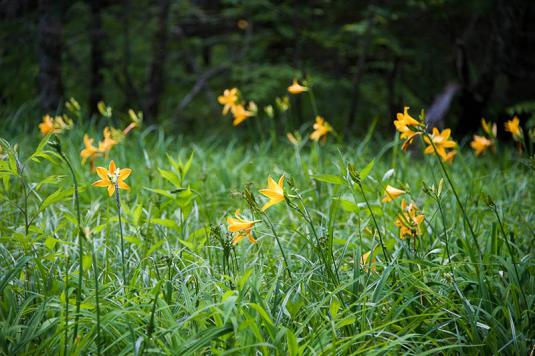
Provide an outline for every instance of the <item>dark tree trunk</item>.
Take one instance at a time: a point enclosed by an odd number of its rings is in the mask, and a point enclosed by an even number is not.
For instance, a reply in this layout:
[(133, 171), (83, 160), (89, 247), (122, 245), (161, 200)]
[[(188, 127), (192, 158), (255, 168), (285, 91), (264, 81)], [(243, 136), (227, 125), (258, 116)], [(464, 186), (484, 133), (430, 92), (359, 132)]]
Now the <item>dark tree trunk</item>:
[(90, 39), (90, 76), (89, 99), (89, 108), (91, 116), (97, 112), (97, 103), (103, 99), (102, 88), (102, 82), (103, 78), (101, 70), (104, 68), (103, 51), (103, 45), (104, 34), (101, 22), (101, 12), (102, 4), (101, 0), (90, 0), (91, 19), (89, 31)]
[(39, 16), (38, 54), (39, 68), (39, 98), (42, 109), (48, 112), (55, 112), (63, 99), (62, 64), (63, 31), (62, 20), (63, 5), (62, 1), (46, 0), (39, 0), (38, 4)]
[(145, 112), (149, 120), (153, 120), (158, 116), (160, 102), (164, 89), (164, 76), (165, 64), (167, 53), (168, 32), (167, 28), (168, 22), (170, 2), (169, 0), (160, 0), (159, 5), (159, 10), (157, 24), (157, 28), (154, 36), (153, 51), (153, 57), (150, 69), (150, 73), (147, 85), (147, 100)]

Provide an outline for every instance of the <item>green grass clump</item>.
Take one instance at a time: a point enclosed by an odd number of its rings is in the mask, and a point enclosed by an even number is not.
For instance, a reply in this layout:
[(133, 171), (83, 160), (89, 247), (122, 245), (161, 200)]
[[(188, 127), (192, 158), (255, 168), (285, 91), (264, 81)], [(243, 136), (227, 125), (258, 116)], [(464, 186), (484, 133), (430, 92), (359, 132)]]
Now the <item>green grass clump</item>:
[[(107, 167), (109, 159), (134, 171), (127, 181), (132, 190), (121, 190), (121, 215), (125, 246), (122, 250), (116, 203), (104, 190), (90, 185), (99, 178), (79, 161), (83, 132), (77, 128), (60, 136), (63, 159), (45, 138), (36, 149), (36, 139), (20, 137), (3, 143), (0, 164), (0, 255), (0, 349), (2, 354), (257, 354), (352, 354), (361, 353), (478, 354), (497, 353), (526, 355), (533, 351), (535, 282), (533, 256), (535, 189), (533, 171), (510, 151), (478, 159), (461, 149), (454, 165), (446, 167), (459, 197), (458, 203), (435, 158), (401, 154), (397, 144), (367, 141), (357, 144), (291, 146), (288, 142), (248, 144), (211, 137), (195, 142), (149, 130), (131, 134), (105, 158), (99, 158), (96, 164)], [(401, 240), (394, 222), (400, 213), (401, 197), (390, 203), (381, 203), (387, 183), (406, 190), (405, 200), (414, 202), (425, 216), (421, 236)], [(262, 220), (252, 229), (257, 245), (245, 240), (234, 246), (225, 221), (237, 209), (252, 220)], [(266, 201), (259, 193), (269, 175), (276, 179), (285, 174), (289, 203), (280, 202), (262, 214), (256, 208)], [(78, 184), (80, 220), (79, 226), (72, 178), (66, 162), (71, 164)], [(377, 260), (360, 265), (361, 256), (372, 249)], [(126, 281), (123, 276), (121, 253), (125, 253)], [(275, 233), (288, 260), (288, 272)], [(468, 225), (472, 228), (481, 250), (480, 255)]]

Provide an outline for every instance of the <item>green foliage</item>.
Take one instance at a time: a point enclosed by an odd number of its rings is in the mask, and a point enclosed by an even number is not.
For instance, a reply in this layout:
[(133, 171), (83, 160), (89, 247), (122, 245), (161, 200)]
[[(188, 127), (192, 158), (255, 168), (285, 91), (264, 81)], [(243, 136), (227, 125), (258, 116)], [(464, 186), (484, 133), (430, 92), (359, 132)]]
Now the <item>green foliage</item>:
[[(96, 353), (99, 344), (103, 353), (133, 353), (194, 354), (205, 353), (268, 354), (431, 353), (495, 353), (528, 354), (532, 345), (535, 295), (534, 265), (532, 256), (534, 187), (531, 170), (510, 150), (501, 150), (498, 160), (488, 155), (480, 159), (461, 149), (456, 163), (448, 168), (483, 251), (482, 261), (472, 263), (474, 248), (451, 188), (440, 181), (440, 168), (433, 158), (396, 155), (394, 146), (368, 139), (366, 145), (321, 145), (308, 143), (297, 148), (286, 142), (265, 142), (247, 146), (216, 136), (193, 143), (181, 137), (171, 139), (159, 131), (135, 132), (112, 150), (110, 158), (98, 158), (96, 164), (106, 167), (109, 159), (134, 171), (128, 179), (131, 191), (121, 191), (128, 281), (123, 289), (115, 203), (104, 190), (89, 185), (99, 178), (77, 162), (83, 133), (80, 127), (62, 135), (62, 150), (72, 163), (80, 188), (80, 203), (86, 255), (93, 251), (99, 274), (95, 275), (90, 255), (82, 256), (84, 281), (81, 296), (78, 338), (73, 333), (79, 272), (73, 192), (66, 167), (57, 160), (27, 159), (48, 150), (49, 146), (26, 137), (2, 142), (0, 205), (3, 217), (0, 221), (0, 347), (4, 354), (62, 353), (65, 346), (70, 354)], [(399, 213), (399, 201), (380, 203), (386, 184), (404, 187), (425, 216), (422, 235), (416, 241), (400, 239), (394, 221)], [(261, 215), (256, 216), (241, 192), (245, 185), (258, 202), (268, 174), (277, 177), (283, 174), (288, 178), (285, 187), (291, 203), (279, 203), (266, 211), (274, 230)], [(224, 219), (236, 209), (260, 221), (253, 230), (257, 245), (244, 239), (234, 247)], [(273, 233), (277, 234), (289, 261), (292, 277), (288, 276)], [(378, 261), (360, 264), (361, 256), (372, 249)], [(380, 233), (391, 262), (378, 246)], [(97, 312), (96, 282), (100, 292)], [(388, 163), (395, 159), (395, 169)]]

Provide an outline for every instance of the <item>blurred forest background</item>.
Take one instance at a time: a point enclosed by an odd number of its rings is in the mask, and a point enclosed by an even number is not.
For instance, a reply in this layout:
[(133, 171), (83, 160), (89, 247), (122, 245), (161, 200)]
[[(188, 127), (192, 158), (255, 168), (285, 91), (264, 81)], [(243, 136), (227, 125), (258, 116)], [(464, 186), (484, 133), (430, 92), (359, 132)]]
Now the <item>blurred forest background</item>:
[[(515, 112), (525, 121), (535, 109), (535, 2), (514, 0), (460, 0), (346, 1), (324, 0), (298, 1), (270, 0), (104, 0), (82, 1), (50, 0), (0, 0), (0, 115), (33, 124), (44, 114), (57, 112), (68, 98), (75, 97), (89, 114), (97, 112), (97, 102), (103, 100), (115, 110), (143, 110), (145, 123), (160, 123), (178, 132), (201, 132), (208, 127), (232, 127), (222, 116), (216, 97), (226, 88), (237, 87), (261, 108), (283, 95), (293, 78), (310, 78), (323, 115), (339, 131), (362, 136), (372, 119), (377, 118), (382, 132), (391, 132), (393, 116), (405, 105), (411, 106), (415, 113), (425, 107), (430, 120), (440, 124), (444, 119), (459, 135), (471, 133), (479, 127), (481, 117), (503, 120)], [(296, 95), (292, 108), (303, 123), (313, 120), (306, 103)]]

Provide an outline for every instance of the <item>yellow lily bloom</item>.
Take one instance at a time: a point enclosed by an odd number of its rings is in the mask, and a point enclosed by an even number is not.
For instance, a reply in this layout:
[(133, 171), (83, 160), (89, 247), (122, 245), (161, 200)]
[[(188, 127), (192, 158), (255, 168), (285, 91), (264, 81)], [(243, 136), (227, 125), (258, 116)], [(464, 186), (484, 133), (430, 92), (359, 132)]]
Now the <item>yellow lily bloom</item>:
[(332, 128), (329, 123), (326, 122), (324, 118), (318, 115), (315, 119), (315, 122), (313, 126), (314, 130), (310, 135), (310, 139), (314, 141), (318, 141), (322, 138), (324, 143), (325, 142), (327, 134), (327, 133), (332, 132)]
[(450, 139), (451, 131), (450, 129), (444, 129), (441, 133), (435, 126), (431, 136), (432, 144), (428, 137), (424, 136), (424, 140), (429, 146), (425, 148), (424, 153), (427, 154), (433, 154), (435, 151), (433, 145), (433, 143), (439, 156), (445, 161), (451, 161), (456, 153), (446, 152), (446, 148), (453, 148), (457, 146), (456, 142)]
[(292, 85), (288, 87), (288, 92), (292, 94), (299, 94), (308, 91), (308, 88), (304, 86), (300, 85), (296, 79), (294, 79)]
[(276, 204), (280, 202), (285, 200), (284, 192), (283, 187), (284, 179), (284, 175), (279, 178), (279, 180), (277, 184), (270, 175), (267, 180), (267, 188), (259, 190), (260, 193), (270, 199), (261, 209), (263, 211)]
[(112, 147), (118, 143), (117, 141), (112, 138), (112, 134), (110, 129), (109, 127), (105, 127), (103, 131), (104, 140), (99, 142), (98, 150), (105, 153), (109, 152), (112, 148)]
[(405, 191), (391, 186), (389, 185), (386, 186), (384, 198), (383, 197), (382, 202), (389, 202), (406, 193)]
[(86, 134), (85, 134), (83, 139), (85, 147), (80, 153), (80, 155), (82, 158), (82, 164), (86, 164), (85, 163), (88, 158), (90, 159), (91, 169), (93, 169), (93, 164), (94, 160), (97, 156), (99, 153), (98, 149), (94, 146), (93, 145), (93, 141), (95, 141), (91, 138)]
[(247, 220), (240, 216), (239, 210), (235, 210), (235, 217), (227, 217), (228, 229), (229, 232), (235, 233), (232, 243), (235, 245), (241, 241), (244, 237), (248, 237), (249, 241), (255, 245), (256, 241), (253, 236), (251, 231), (254, 226), (258, 221)]
[(399, 215), (394, 224), (400, 228), (400, 238), (403, 239), (407, 236), (416, 237), (421, 235), (421, 230), (420, 226), (424, 219), (424, 214), (418, 214), (418, 209), (415, 204), (411, 203), (408, 207), (404, 199), (403, 199), (401, 203), (401, 208), (403, 213)]
[(492, 141), (483, 136), (473, 135), (473, 140), (470, 144), (472, 148), (475, 152), (476, 156), (480, 156), (482, 154), (489, 148), (493, 145)]
[(237, 126), (238, 125), (250, 117), (254, 115), (253, 114), (252, 112), (246, 110), (243, 105), (239, 105), (233, 106), (231, 110), (234, 117), (233, 120), (233, 126)]
[(416, 133), (416, 131), (411, 130), (410, 126), (416, 127), (423, 126), (422, 123), (416, 120), (408, 114), (409, 107), (404, 107), (404, 113), (397, 113), (395, 121), (394, 119), (394, 124), (397, 130), (401, 133), (400, 138), (405, 139), (413, 138)]
[(48, 115), (43, 116), (43, 121), (38, 126), (43, 136), (47, 136), (46, 135), (54, 132), (54, 127), (53, 122), (51, 117), (47, 114)]
[[(370, 259), (370, 256), (372, 251), (370, 251), (363, 254), (360, 259), (360, 264), (364, 269), (367, 273)], [(371, 259), (371, 267), (372, 271), (376, 271), (376, 268), (375, 264), (377, 260), (374, 256)]]
[(295, 135), (293, 133), (289, 132), (288, 131), (287, 136), (288, 140), (294, 145), (297, 146), (299, 145), (299, 141)]
[(225, 89), (223, 95), (219, 96), (218, 98), (218, 102), (222, 105), (224, 105), (223, 110), (223, 115), (226, 115), (236, 104), (238, 100), (238, 90), (237, 88), (233, 88), (231, 89)]
[(54, 118), (47, 114), (47, 115), (43, 116), (43, 120), (41, 124), (38, 125), (42, 135), (44, 136), (51, 133), (55, 133), (58, 134), (66, 130), (70, 129), (73, 125), (72, 120), (66, 116), (62, 117), (63, 116), (57, 116)]
[(506, 122), (505, 123), (505, 130), (511, 133), (514, 139), (517, 140), (521, 139), (522, 135), (522, 130), (520, 126), (520, 122), (518, 116), (515, 115), (512, 119)]
[(109, 164), (109, 168), (107, 169), (103, 167), (97, 167), (96, 171), (98, 175), (101, 179), (91, 184), (97, 187), (103, 187), (107, 188), (110, 197), (115, 193), (116, 186), (120, 189), (130, 190), (130, 187), (123, 181), (131, 175), (132, 170), (129, 168), (120, 169), (116, 167), (115, 163), (112, 159)]
[(452, 151), (447, 152), (445, 157), (443, 157), (443, 161), (451, 164), (456, 156), (457, 152), (456, 150), (452, 150)]
[(484, 131), (486, 133), (491, 137), (494, 138), (497, 136), (497, 127), (496, 123), (488, 122), (483, 118), (481, 120), (481, 124)]

